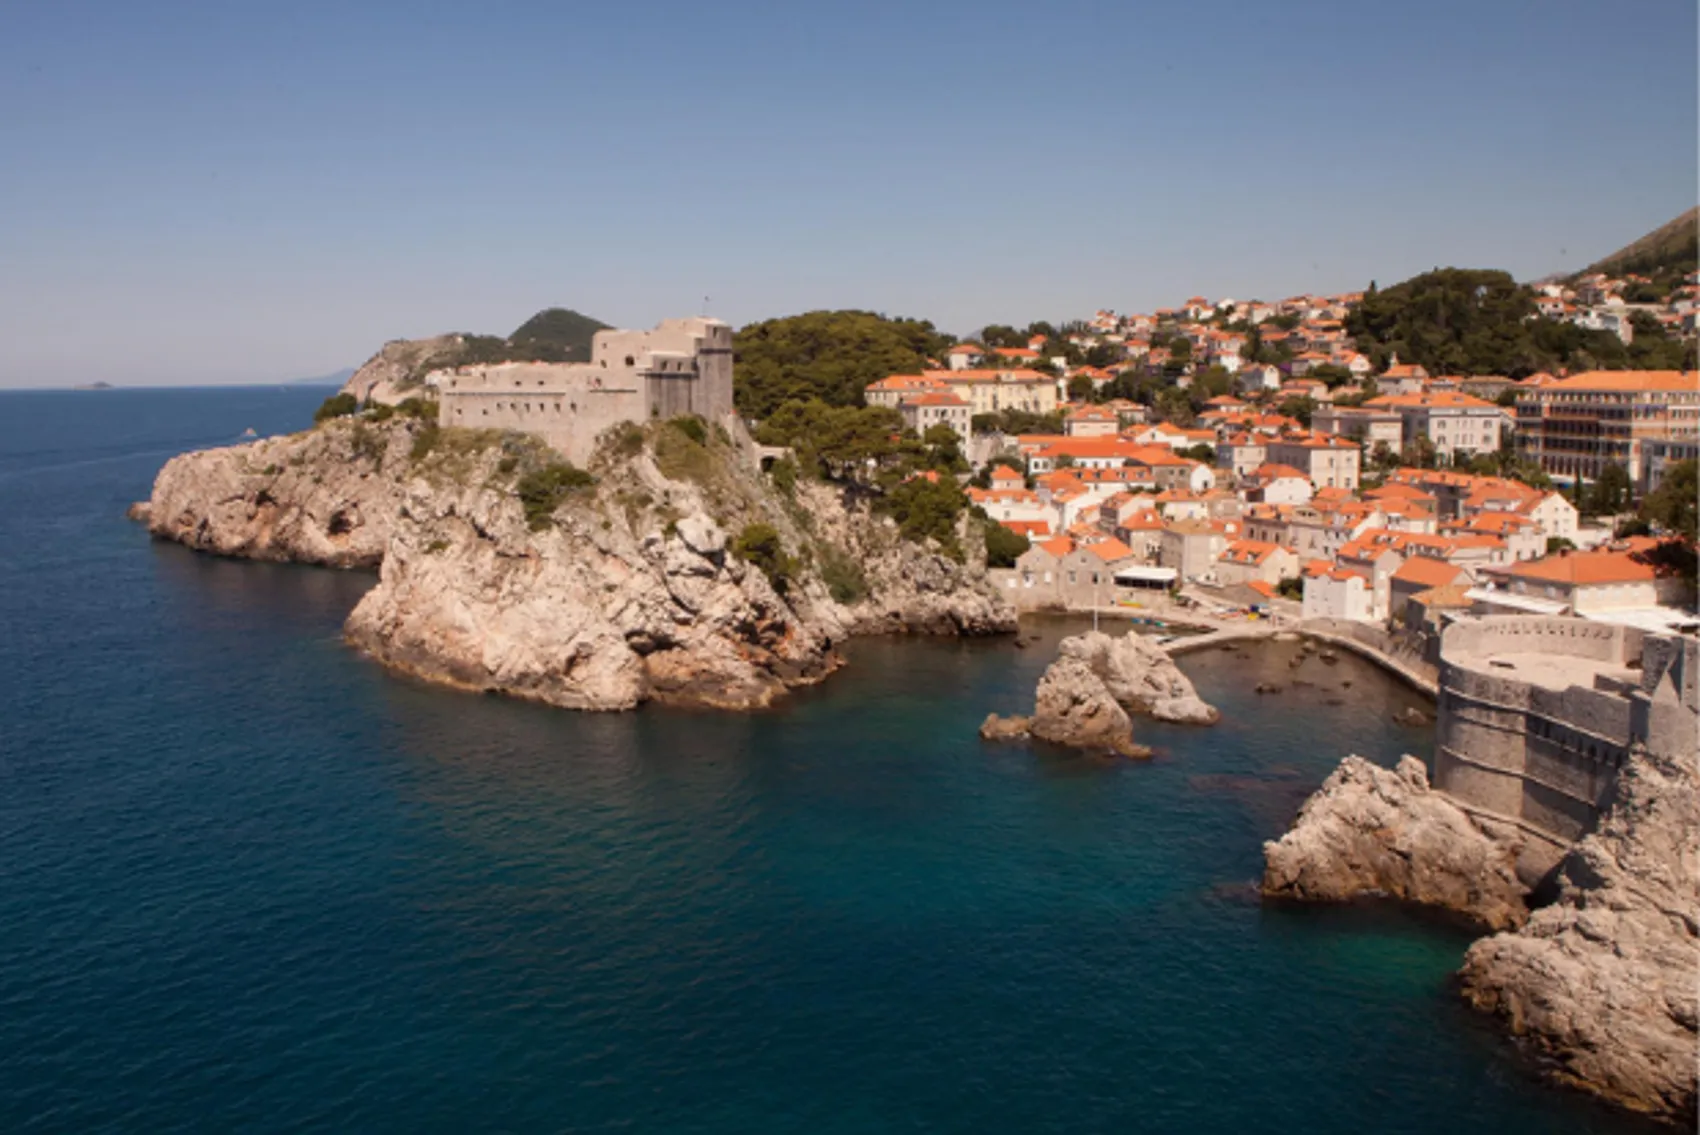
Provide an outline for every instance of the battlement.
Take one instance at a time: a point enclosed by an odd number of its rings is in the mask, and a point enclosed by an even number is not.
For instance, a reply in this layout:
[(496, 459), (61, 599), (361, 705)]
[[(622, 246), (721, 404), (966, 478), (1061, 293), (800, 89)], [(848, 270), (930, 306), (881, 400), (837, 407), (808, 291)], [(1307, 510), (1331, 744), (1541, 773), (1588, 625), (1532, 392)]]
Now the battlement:
[(604, 330), (595, 334), (589, 363), (512, 362), (470, 366), (438, 372), (427, 378), (440, 390), (440, 425), (519, 430), (537, 434), (571, 461), (582, 464), (590, 458), (599, 436), (617, 424), (695, 415), (714, 421), (732, 415), (732, 330), (720, 320), (695, 317), (666, 320), (650, 331)]

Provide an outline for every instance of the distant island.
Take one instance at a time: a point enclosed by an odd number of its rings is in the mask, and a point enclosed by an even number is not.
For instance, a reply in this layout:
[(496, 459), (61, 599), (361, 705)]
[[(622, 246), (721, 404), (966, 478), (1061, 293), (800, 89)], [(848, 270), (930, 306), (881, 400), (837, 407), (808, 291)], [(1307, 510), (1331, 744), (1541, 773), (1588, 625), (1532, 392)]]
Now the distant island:
[(103, 381), (97, 381), (91, 383), (77, 384), (71, 389), (87, 391), (116, 389), (113, 384)]

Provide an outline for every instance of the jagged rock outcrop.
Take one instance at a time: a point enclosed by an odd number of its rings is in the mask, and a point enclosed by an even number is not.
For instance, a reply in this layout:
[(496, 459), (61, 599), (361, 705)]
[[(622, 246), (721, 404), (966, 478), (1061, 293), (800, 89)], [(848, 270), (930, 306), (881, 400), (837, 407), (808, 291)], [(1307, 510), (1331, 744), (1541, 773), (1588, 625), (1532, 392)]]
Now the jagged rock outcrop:
[(1162, 646), (1133, 634), (1118, 636), (1094, 632), (1068, 637), (1059, 644), (1059, 656), (1041, 678), (1036, 690), (1034, 713), (1029, 717), (988, 717), (979, 730), (983, 739), (1004, 740), (1025, 734), (1058, 744), (1136, 756), (1148, 756), (1151, 750), (1133, 741), (1129, 709), (1167, 721), (1206, 724), (1217, 721), (1217, 711), (1203, 702)]
[(905, 633), (977, 636), (1017, 632), (1017, 611), (985, 583), (984, 542), (964, 540), (970, 556), (964, 564), (901, 537), (893, 521), (874, 515), (866, 504), (854, 505), (845, 491), (823, 484), (798, 484), (795, 499), (813, 539), (855, 565), (869, 585), (867, 594), (838, 605), (838, 617), (846, 633), (859, 635)]
[[(166, 466), (143, 513), (155, 535), (227, 555), (381, 569), (379, 583), (348, 618), (348, 640), (384, 663), (431, 680), (585, 709), (625, 709), (649, 700), (732, 708), (763, 707), (788, 688), (820, 680), (840, 663), (833, 645), (849, 634), (901, 630), (972, 635), (1015, 630), (1014, 612), (987, 585), (983, 568), (900, 539), (891, 522), (819, 489), (787, 502), (754, 467), (745, 439), (723, 428), (707, 439), (664, 424), (629, 428), (599, 451), (596, 487), (567, 491), (540, 511), (521, 501), (523, 480), (559, 459), (529, 435), (443, 429), (398, 415), (332, 420), (307, 433), (179, 457)], [(784, 554), (761, 571), (732, 553), (732, 535), (755, 525), (777, 532)], [(827, 558), (854, 577), (849, 593), (838, 597), (822, 571)]]
[(1059, 648), (1062, 656), (1080, 659), (1102, 678), (1111, 696), (1125, 708), (1167, 722), (1210, 725), (1219, 719), (1219, 713), (1199, 697), (1190, 680), (1181, 672), (1167, 651), (1154, 640), (1134, 633), (1112, 636), (1097, 631), (1064, 639)]
[(1696, 973), (1700, 973), (1700, 785), (1693, 754), (1665, 758), (1637, 751), (1619, 774), (1613, 807), (1560, 865), (1558, 901), (1535, 912), (1523, 929), (1482, 939), (1469, 949), (1460, 975), (1464, 996), (1473, 1005), (1502, 1019), (1557, 1078), (1637, 1111), (1694, 1127), (1696, 1116), (1697, 1023)]
[(1312, 901), (1339, 902), (1367, 895), (1387, 896), (1462, 914), (1493, 931), (1521, 925), (1527, 917), (1526, 892), (1516, 874), (1516, 845), (1487, 836), (1456, 803), (1430, 787), (1423, 762), (1405, 755), (1394, 770), (1383, 769), (1356, 755), (1347, 757), (1302, 808), (1289, 831), (1277, 841), (1265, 842), (1264, 895)]
[(385, 344), (375, 355), (360, 366), (341, 388), (341, 392), (353, 395), (359, 401), (394, 405), (420, 393), (422, 376), (437, 365), (453, 363), (467, 337), (460, 334), (445, 334), (417, 340), (394, 340)]
[(236, 446), (186, 453), (169, 460), (157, 475), (150, 500), (130, 514), (146, 523), (153, 535), (211, 553), (261, 560), (295, 562), (345, 568), (376, 568), (383, 560), (404, 483), (397, 471), (405, 466), (419, 426), (411, 422), (392, 422), (380, 427), (342, 418), (301, 434), (274, 437)]
[(1150, 750), (1133, 742), (1131, 719), (1109, 690), (1102, 677), (1085, 661), (1065, 654), (1050, 666), (1041, 678), (1036, 691), (1035, 708), (1029, 728), (1032, 736), (1044, 741), (1077, 748), (1106, 751), (1125, 756), (1147, 756)]
[(831, 638), (798, 615), (760, 571), (727, 553), (725, 534), (708, 515), (694, 510), (667, 532), (603, 508), (596, 493), (561, 507), (548, 527), (533, 531), (512, 495), (479, 484), (457, 491), (421, 480), (409, 484), (379, 581), (349, 616), (345, 634), (353, 644), (388, 665), (446, 684), (499, 692), (577, 709), (628, 709), (648, 700), (738, 709), (766, 706), (788, 688), (820, 680), (837, 665)]

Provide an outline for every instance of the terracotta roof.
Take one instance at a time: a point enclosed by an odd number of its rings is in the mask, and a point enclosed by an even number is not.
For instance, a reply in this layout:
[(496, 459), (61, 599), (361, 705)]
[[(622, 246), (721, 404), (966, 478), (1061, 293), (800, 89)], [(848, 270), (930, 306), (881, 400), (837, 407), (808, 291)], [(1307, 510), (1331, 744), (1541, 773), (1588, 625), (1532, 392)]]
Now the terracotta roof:
[(1515, 565), (1509, 569), (1509, 574), (1522, 579), (1580, 585), (1651, 581), (1656, 577), (1655, 569), (1631, 551), (1591, 550), (1556, 554)]
[(1133, 550), (1119, 540), (1113, 537), (1093, 544), (1087, 549), (1106, 562), (1112, 562), (1134, 556)]
[(1250, 565), (1260, 565), (1281, 548), (1273, 543), (1245, 539), (1235, 541), (1227, 546), (1219, 558), (1232, 563)]
[(1050, 536), (1050, 526), (1048, 522), (1043, 520), (1006, 520), (998, 522), (1004, 527), (1019, 534), (1027, 536), (1032, 539)]
[(1543, 386), (1546, 390), (1557, 392), (1633, 392), (1678, 391), (1700, 392), (1700, 373), (1673, 371), (1592, 371), (1578, 374)]
[(1463, 573), (1461, 569), (1445, 562), (1425, 556), (1412, 556), (1406, 560), (1391, 577), (1395, 581), (1419, 585), (1425, 589), (1446, 586), (1456, 582)]
[(901, 400), (903, 405), (945, 406), (965, 407), (969, 404), (956, 395), (947, 391), (939, 391), (907, 396)]
[(1267, 481), (1279, 478), (1297, 478), (1308, 482), (1309, 478), (1306, 474), (1292, 466), (1278, 463), (1264, 463), (1254, 471), (1253, 476), (1262, 481)]
[(1066, 536), (1057, 536), (1038, 544), (1039, 547), (1054, 557), (1060, 559), (1071, 553), (1074, 549), (1074, 543), (1072, 539)]
[(1266, 598), (1271, 599), (1275, 598), (1277, 593), (1275, 587), (1266, 581), (1259, 579), (1246, 581), (1246, 586)]

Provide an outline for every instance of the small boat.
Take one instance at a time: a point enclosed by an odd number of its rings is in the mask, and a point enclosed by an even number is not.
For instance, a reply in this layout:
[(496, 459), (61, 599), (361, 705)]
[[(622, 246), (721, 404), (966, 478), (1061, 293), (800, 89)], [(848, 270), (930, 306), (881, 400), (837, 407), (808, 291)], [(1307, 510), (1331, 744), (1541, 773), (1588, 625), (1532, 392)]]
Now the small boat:
[(258, 437), (257, 432), (251, 426), (250, 428), (245, 429), (240, 436), (243, 439), (254, 439)]

